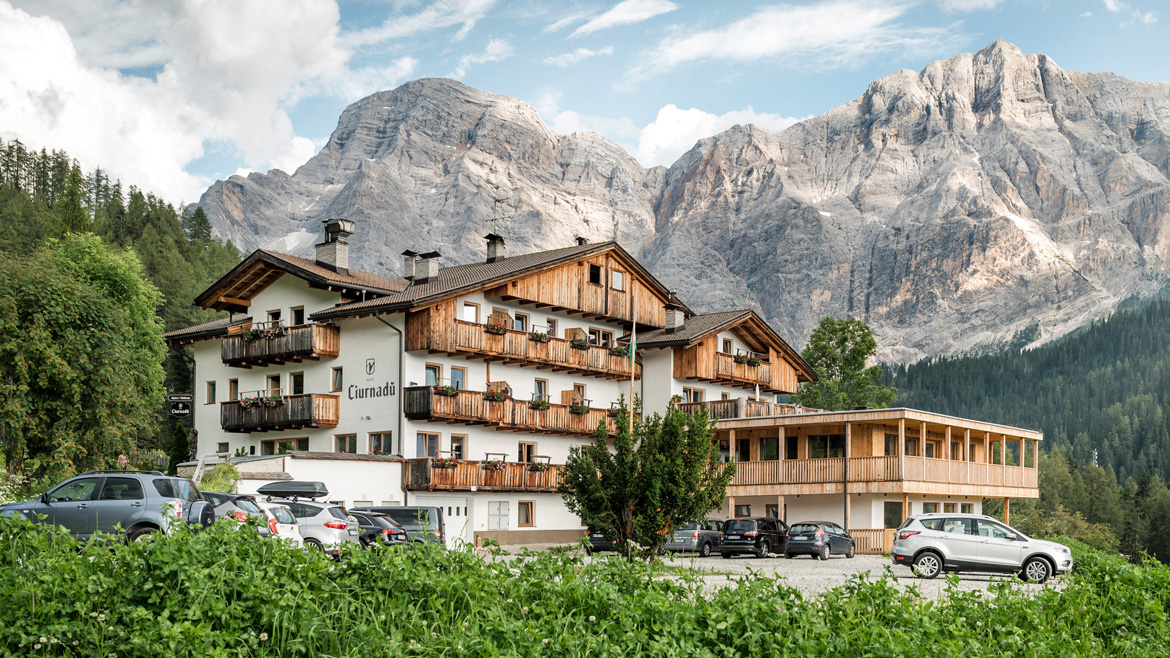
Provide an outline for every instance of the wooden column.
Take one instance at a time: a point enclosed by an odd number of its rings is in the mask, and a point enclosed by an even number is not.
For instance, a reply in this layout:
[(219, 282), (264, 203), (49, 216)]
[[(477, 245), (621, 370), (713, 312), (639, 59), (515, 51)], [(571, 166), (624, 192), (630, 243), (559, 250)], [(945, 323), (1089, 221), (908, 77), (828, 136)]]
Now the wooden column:
[(848, 486), (849, 478), (849, 463), (851, 452), (851, 423), (845, 422), (845, 447), (843, 469), (844, 510), (844, 522), (843, 526), (847, 531), (850, 526), (850, 502)]
[(965, 469), (966, 471), (966, 483), (971, 483), (970, 472), (970, 442), (971, 432), (969, 428), (964, 430), (964, 439), (963, 458), (966, 463)]
[(902, 521), (904, 522), (910, 516), (909, 507), (909, 497), (907, 493), (902, 493), (902, 500), (903, 510)]
[(728, 514), (729, 519), (735, 518), (734, 510), (735, 504), (735, 496), (727, 496)]
[(898, 439), (896, 448), (897, 458), (897, 473), (899, 481), (904, 479), (904, 465), (906, 429), (906, 422), (904, 418), (898, 421)]
[(784, 462), (786, 455), (786, 429), (784, 426), (780, 426), (778, 436), (778, 453), (780, 480), (783, 481), (784, 466)]
[(1004, 523), (1010, 525), (1010, 497), (1004, 497)]
[(926, 438), (927, 432), (926, 427), (926, 423), (922, 422), (920, 426), (919, 445), (919, 450), (918, 457), (926, 457)]
[(948, 425), (945, 427), (944, 452), (944, 459), (951, 460), (953, 456), (952, 435), (952, 427)]
[(1038, 451), (1039, 441), (1035, 439), (1032, 443), (1033, 449), (1033, 468), (1038, 469)]
[(1020, 447), (1019, 454), (1020, 464), (1020, 468), (1025, 468), (1025, 455), (1024, 457), (1027, 441), (1025, 438), (1021, 438), (1019, 443)]
[(777, 496), (778, 513), (777, 515), (780, 520), (787, 523), (786, 517), (785, 504), (785, 498), (782, 494)]
[(737, 462), (739, 461), (738, 455), (738, 451), (736, 443), (736, 429), (729, 429), (729, 436), (730, 461)]

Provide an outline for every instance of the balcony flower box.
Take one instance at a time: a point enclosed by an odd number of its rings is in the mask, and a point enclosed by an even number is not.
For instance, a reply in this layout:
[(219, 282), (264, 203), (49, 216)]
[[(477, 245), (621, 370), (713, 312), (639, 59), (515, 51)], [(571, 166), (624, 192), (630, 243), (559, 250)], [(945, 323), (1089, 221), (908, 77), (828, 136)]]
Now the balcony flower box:
[(455, 457), (439, 457), (431, 459), (431, 464), (433, 468), (447, 470), (455, 469), (460, 461)]
[(543, 332), (534, 331), (529, 334), (529, 339), (534, 342), (542, 343), (546, 343), (550, 342), (550, 338), (547, 333)]
[(502, 324), (490, 323), (485, 326), (484, 331), (489, 334), (496, 335), (505, 335), (507, 332), (507, 328)]
[(484, 400), (491, 402), (501, 402), (505, 401), (507, 397), (505, 393), (496, 391), (490, 391), (484, 393)]
[(550, 402), (546, 399), (540, 399), (538, 400), (534, 400), (530, 402), (530, 409), (540, 411), (547, 411), (550, 407)]
[(746, 364), (753, 367), (758, 367), (761, 363), (760, 359), (755, 357), (743, 354), (737, 354), (734, 358), (736, 364)]
[(620, 412), (620, 409), (616, 408), (611, 408), (607, 410), (607, 416), (610, 418), (617, 418)]
[(580, 338), (576, 338), (569, 341), (572, 348), (581, 350), (585, 350), (589, 349), (590, 345), (588, 340)]
[(446, 397), (456, 397), (459, 391), (454, 385), (443, 385), (435, 387), (435, 394)]
[(589, 412), (589, 408), (586, 404), (578, 402), (573, 402), (568, 409), (569, 413), (579, 415), (584, 415)]
[(490, 472), (499, 472), (506, 469), (506, 462), (501, 460), (488, 460), (483, 462), (483, 470)]
[(280, 324), (275, 324), (265, 328), (251, 328), (243, 333), (243, 343), (249, 343), (260, 338), (269, 339), (285, 335), (285, 327)]
[(624, 346), (617, 346), (609, 349), (611, 355), (620, 357), (624, 357), (628, 356), (628, 348)]
[(545, 463), (541, 462), (534, 462), (529, 464), (527, 468), (528, 472), (541, 473), (549, 471), (549, 465)]
[(273, 395), (265, 398), (263, 402), (264, 406), (269, 407), (283, 406), (284, 400), (282, 396), (278, 395)]

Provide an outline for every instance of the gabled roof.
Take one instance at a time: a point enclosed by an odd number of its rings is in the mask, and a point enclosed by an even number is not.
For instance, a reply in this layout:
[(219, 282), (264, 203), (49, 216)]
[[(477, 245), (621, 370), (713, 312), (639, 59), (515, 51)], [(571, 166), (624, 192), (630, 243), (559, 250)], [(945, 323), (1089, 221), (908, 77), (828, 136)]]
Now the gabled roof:
[(399, 292), (374, 299), (345, 304), (311, 314), (312, 320), (325, 320), (340, 317), (394, 311), (427, 306), (447, 298), (488, 288), (584, 258), (612, 251), (634, 272), (664, 299), (669, 298), (669, 291), (616, 242), (581, 245), (513, 256), (492, 262), (480, 262), (440, 268), (436, 277), (424, 283), (411, 283)]
[[(687, 318), (682, 327), (670, 332), (663, 328), (639, 331), (637, 335), (637, 349), (650, 349), (672, 347), (687, 347), (699, 342), (714, 333), (732, 329), (745, 336), (759, 348), (774, 347), (789, 360), (805, 379), (814, 382), (817, 378), (815, 370), (761, 317), (754, 310), (745, 309), (697, 315)], [(620, 340), (628, 341), (628, 334)]]
[(180, 344), (228, 335), (229, 327), (238, 324), (242, 324), (250, 321), (251, 317), (238, 316), (218, 319), (210, 322), (164, 333), (164, 339), (170, 344)]
[(337, 272), (322, 266), (309, 259), (265, 250), (256, 250), (196, 298), (194, 304), (207, 308), (243, 312), (247, 307), (237, 301), (246, 301), (266, 288), (282, 275), (289, 274), (299, 277), (318, 287), (340, 289), (354, 293), (386, 295), (402, 291), (408, 284), (407, 280), (353, 269), (342, 272)]

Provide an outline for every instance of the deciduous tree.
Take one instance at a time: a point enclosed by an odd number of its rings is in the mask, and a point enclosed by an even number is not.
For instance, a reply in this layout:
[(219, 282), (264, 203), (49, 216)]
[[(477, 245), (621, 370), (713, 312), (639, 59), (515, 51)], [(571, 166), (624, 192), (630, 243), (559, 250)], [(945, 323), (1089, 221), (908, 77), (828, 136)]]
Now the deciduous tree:
[(856, 318), (839, 319), (829, 316), (822, 319), (802, 352), (802, 357), (817, 371), (818, 381), (801, 383), (797, 393), (790, 397), (790, 401), (810, 407), (828, 410), (846, 410), (861, 407), (882, 408), (890, 406), (895, 400), (895, 389), (877, 384), (883, 373), (878, 365), (867, 366), (868, 361), (876, 355), (876, 342), (868, 325)]

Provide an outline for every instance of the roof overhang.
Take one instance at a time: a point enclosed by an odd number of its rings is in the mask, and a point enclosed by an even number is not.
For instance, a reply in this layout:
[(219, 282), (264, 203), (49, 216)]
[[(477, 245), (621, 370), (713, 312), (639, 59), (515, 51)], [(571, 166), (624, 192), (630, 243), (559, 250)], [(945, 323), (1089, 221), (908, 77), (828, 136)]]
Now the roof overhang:
[(762, 429), (785, 426), (797, 426), (815, 424), (842, 424), (847, 422), (896, 423), (901, 420), (914, 423), (945, 426), (1007, 436), (1012, 439), (1043, 440), (1043, 432), (1001, 424), (974, 420), (903, 407), (838, 411), (825, 411), (745, 418), (717, 420), (717, 430), (742, 429)]

